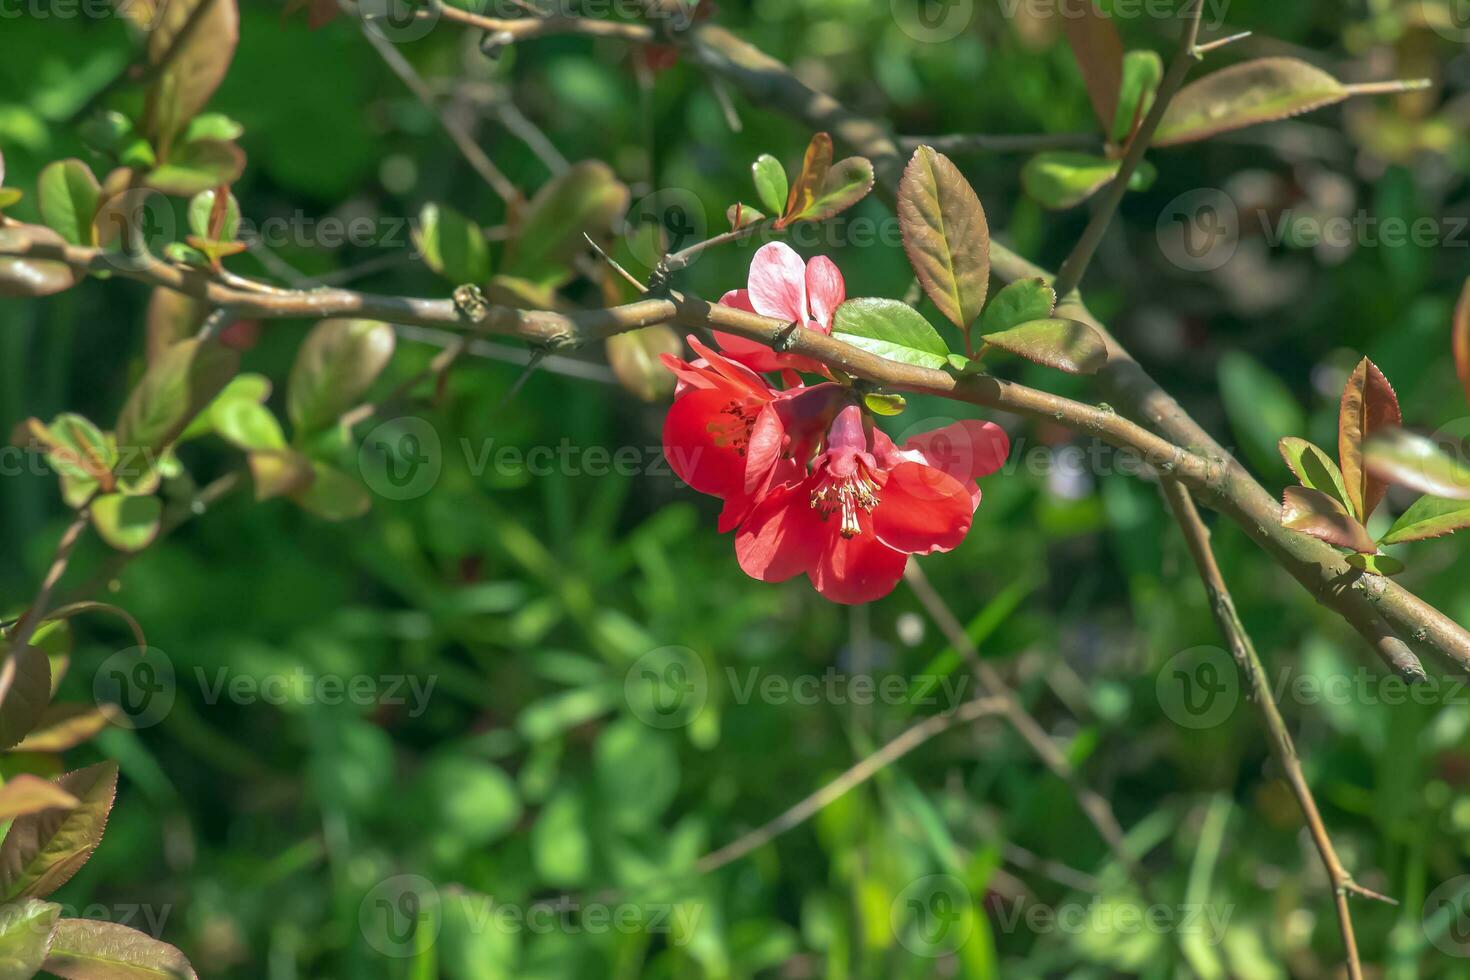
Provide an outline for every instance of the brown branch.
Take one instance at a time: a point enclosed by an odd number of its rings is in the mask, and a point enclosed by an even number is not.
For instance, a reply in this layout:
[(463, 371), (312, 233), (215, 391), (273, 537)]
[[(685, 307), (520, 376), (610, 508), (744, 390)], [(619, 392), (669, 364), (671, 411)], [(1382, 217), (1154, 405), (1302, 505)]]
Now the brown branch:
[(507, 18), (488, 17), (460, 9), (434, 0), (427, 15), (434, 16), (485, 30), (495, 43), (506, 44), (564, 34), (576, 34), (645, 43), (657, 40), (657, 34), (652, 27), (642, 24), (604, 19), (557, 14), (545, 17)]
[(1127, 848), (1124, 832), (1107, 799), (1091, 788), (1040, 724), (1026, 709), (1016, 694), (995, 669), (984, 661), (963, 626), (924, 574), (917, 560), (911, 558), (903, 574), (911, 590), (949, 642), (964, 659), (979, 683), (981, 692), (1000, 701), (1006, 719), (1048, 769), (1068, 786), (1078, 805), (1116, 859), (1142, 889), (1148, 890), (1148, 878), (1137, 858)]
[(1266, 672), (1234, 604), (1210, 546), (1210, 532), (1200, 517), (1188, 489), (1173, 479), (1163, 480), (1165, 499), (1184, 534), (1209, 600), (1212, 614), (1251, 690), (1251, 699), (1261, 710), (1273, 752), (1295, 797), (1333, 889), (1337, 916), (1351, 980), (1363, 978), (1347, 897), (1353, 893), (1393, 903), (1388, 898), (1355, 883), (1337, 855), (1299, 761), (1298, 753), (1276, 704)]
[(905, 151), (911, 153), (920, 145), (927, 145), (945, 154), (986, 153), (1026, 153), (1059, 150), (1100, 151), (1105, 142), (1100, 135), (1092, 133), (1041, 133), (1037, 134), (957, 134), (914, 137), (908, 136), (900, 137), (899, 142)]
[[(9, 651), (0, 681), (0, 687), (8, 688), (12, 675), (13, 658), (25, 648), (44, 618), (53, 591), (68, 566), (72, 552), (89, 524), (89, 503), (78, 510), (73, 520), (62, 534), (51, 564), (32, 602), (16, 625), (5, 638)], [(0, 701), (4, 692), (0, 689)]]

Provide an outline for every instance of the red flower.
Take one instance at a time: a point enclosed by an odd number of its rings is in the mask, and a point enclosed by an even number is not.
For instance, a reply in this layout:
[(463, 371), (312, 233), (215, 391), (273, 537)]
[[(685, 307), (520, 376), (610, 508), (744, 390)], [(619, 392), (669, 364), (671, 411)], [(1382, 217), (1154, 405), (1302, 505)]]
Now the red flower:
[[(845, 282), (835, 264), (825, 256), (817, 256), (807, 263), (790, 247), (780, 242), (772, 242), (761, 247), (753, 256), (748, 275), (748, 289), (726, 292), (719, 304), (802, 325), (829, 335), (835, 310), (845, 300)], [(756, 341), (717, 331), (715, 337), (723, 353), (755, 370), (763, 372), (789, 369), (824, 374), (823, 366), (803, 356), (777, 353)]]
[(772, 485), (801, 478), (804, 462), (844, 398), (843, 388), (833, 383), (777, 390), (753, 370), (711, 351), (692, 336), (687, 341), (701, 357), (693, 362), (662, 354), (663, 361), (679, 379), (676, 397), (664, 422), (663, 439), (665, 455), (676, 474), (695, 490), (721, 498), (726, 502), (718, 523), (721, 533), (737, 527), (761, 495)]
[(859, 407), (851, 405), (841, 410), (827, 434), (826, 447), (801, 479), (774, 485), (757, 500), (736, 534), (736, 553), (741, 566), (752, 577), (766, 581), (782, 581), (804, 572), (820, 594), (833, 601), (852, 604), (875, 600), (893, 590), (910, 555), (952, 550), (964, 539), (981, 495), (972, 481), (999, 468), (1009, 451), (1008, 438), (994, 423), (962, 421), (911, 439), (900, 450), (881, 431), (870, 431)]

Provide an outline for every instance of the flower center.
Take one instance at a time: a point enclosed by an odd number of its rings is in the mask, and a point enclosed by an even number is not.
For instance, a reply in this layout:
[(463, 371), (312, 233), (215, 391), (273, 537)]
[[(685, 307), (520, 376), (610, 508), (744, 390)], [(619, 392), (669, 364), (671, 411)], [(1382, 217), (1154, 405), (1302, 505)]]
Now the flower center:
[(745, 456), (750, 435), (758, 416), (758, 406), (733, 400), (719, 410), (719, 417), (710, 422), (708, 428), (718, 445), (727, 445), (734, 449), (739, 456)]
[(858, 467), (851, 475), (834, 479), (829, 475), (811, 492), (810, 505), (825, 521), (833, 512), (840, 511), (841, 519), (840, 532), (844, 538), (851, 538), (861, 533), (858, 517), (859, 509), (871, 513), (878, 503), (878, 487), (867, 475), (862, 467)]

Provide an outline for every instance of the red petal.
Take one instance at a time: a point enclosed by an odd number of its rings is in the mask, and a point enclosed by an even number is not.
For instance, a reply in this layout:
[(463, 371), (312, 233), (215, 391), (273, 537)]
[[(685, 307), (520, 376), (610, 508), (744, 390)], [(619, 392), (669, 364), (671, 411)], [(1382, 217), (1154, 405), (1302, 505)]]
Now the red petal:
[(727, 390), (715, 389), (691, 390), (673, 403), (666, 417), (663, 430), (664, 454), (679, 478), (699, 492), (724, 497), (743, 494), (745, 457), (741, 450), (750, 432), (741, 417), (728, 411), (733, 405), (748, 413), (754, 410), (753, 406), (736, 403)]
[(802, 482), (777, 488), (758, 503), (737, 534), (735, 544), (737, 560), (745, 573), (759, 580), (771, 582), (782, 581), (815, 568), (828, 534), (828, 526), (809, 505), (810, 481)]
[(961, 542), (971, 526), (973, 510), (972, 499), (966, 486), (940, 470), (917, 463), (904, 462), (892, 469), (879, 493), (879, 503), (873, 513), (873, 525), (878, 538), (893, 548), (907, 553), (920, 554), (951, 550)]
[(994, 423), (971, 420), (963, 420), (910, 438), (904, 445), (905, 450), (916, 450), (922, 453), (928, 465), (941, 470), (964, 483), (993, 473), (1003, 465), (1009, 453), (1009, 440), (1004, 430)]
[(851, 538), (841, 537), (835, 518), (826, 522), (829, 540), (811, 580), (818, 592), (830, 601), (846, 604), (854, 604), (873, 601), (890, 593), (901, 577), (907, 561), (906, 555), (883, 544), (867, 526), (867, 517), (859, 517), (863, 532)]

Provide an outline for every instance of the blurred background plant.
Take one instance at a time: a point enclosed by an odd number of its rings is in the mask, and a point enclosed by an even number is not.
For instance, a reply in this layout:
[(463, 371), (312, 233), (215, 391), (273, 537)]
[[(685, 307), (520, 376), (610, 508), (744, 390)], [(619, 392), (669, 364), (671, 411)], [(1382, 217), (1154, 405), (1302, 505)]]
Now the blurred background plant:
[[(121, 568), (100, 541), (85, 539), (72, 566), (143, 623), (169, 700), (72, 754), (118, 761), (121, 785), (104, 845), (56, 898), (79, 914), (117, 919), (136, 906), (208, 977), (711, 977), (1336, 976), (1341, 957), (1327, 886), (1251, 705), (1228, 683), (1206, 724), (1160, 695), (1175, 670), (1195, 671), (1220, 643), (1186, 552), (1155, 491), (1062, 429), (1004, 417), (1015, 447), (961, 549), (923, 565), (976, 643), (1114, 808), (1152, 874), (1156, 901), (1202, 914), (1198, 930), (1131, 928), (1111, 912), (1069, 928), (1064, 912), (1142, 901), (1061, 782), (999, 721), (954, 728), (748, 856), (701, 874), (698, 858), (761, 825), (920, 718), (975, 694), (960, 658), (908, 590), (857, 610), (824, 604), (802, 582), (765, 586), (741, 574), (705, 500), (673, 479), (658, 450), (667, 382), (644, 347), (546, 359), (528, 377), (513, 345), (485, 343), (433, 392), (400, 408), (419, 429), (359, 427), (360, 444), (437, 441), (437, 477), (416, 496), (372, 480), (368, 514), (339, 524), (237, 490)], [(1427, 76), (1433, 85), (1149, 155), (1158, 177), (1126, 199), (1088, 279), (1089, 303), (1196, 417), (1276, 491), (1292, 482), (1276, 441), (1298, 435), (1332, 447), (1342, 382), (1365, 353), (1395, 382), (1406, 419), (1464, 438), (1469, 420), (1449, 355), (1449, 321), (1470, 252), (1467, 35), (1453, 2), (1222, 3), (1206, 9), (1206, 37), (1257, 30), (1223, 56), (1301, 56), (1347, 81)], [(258, 236), (231, 270), (403, 295), (448, 295), (448, 282), (483, 281), (481, 245), (443, 251), (457, 222), (501, 229), (508, 210), (349, 15), (315, 30), (275, 5), (246, 0), (237, 53), (208, 109), (238, 123), (247, 165), (232, 189)], [(1429, 697), (1396, 697), (1360, 641), (1228, 527), (1214, 545), (1280, 697), (1337, 847), (1361, 881), (1401, 904), (1354, 903), (1359, 945), (1377, 977), (1470, 976), (1464, 906), (1470, 891), (1470, 692), (1445, 679)], [(487, 60), (477, 34), (442, 20), (392, 44), (515, 188), (540, 188), (568, 161), (602, 160), (627, 187), (635, 228), (612, 251), (644, 276), (658, 255), (638, 209), (685, 208), (696, 238), (724, 229), (727, 204), (755, 203), (749, 162), (770, 152), (793, 171), (811, 132), (729, 92), (685, 59), (668, 67), (620, 40), (555, 37), (518, 43)], [(1075, 60), (1038, 5), (957, 1), (952, 35), (907, 0), (761, 0), (712, 15), (823, 89), (913, 135), (1087, 133), (1096, 128)], [(149, 317), (147, 289), (96, 281), (43, 300), (0, 303), (0, 422), (74, 412), (112, 419), (142, 367)], [(33, 7), (0, 33), (0, 137), (7, 187), (34, 188), (42, 166), (67, 156), (95, 161), (96, 136), (67, 123), (133, 56), (127, 21)], [(951, 152), (979, 192), (996, 238), (1054, 268), (1085, 226), (1087, 207), (1049, 212), (1021, 189), (1027, 153)], [(2, 482), (0, 588), (11, 607), (29, 601), (66, 519), (53, 475), (21, 469)], [(871, 197), (797, 246), (830, 255), (864, 295), (905, 296), (912, 276), (897, 241), (862, 241), (860, 223), (892, 228), (891, 212)], [(1460, 622), (1470, 622), (1469, 564), (1452, 540), (1419, 544), (1401, 580)], [(66, 699), (101, 697), (131, 633), (103, 618), (73, 621)], [(282, 391), (309, 323), (263, 324), (242, 362)], [(743, 285), (753, 243), (704, 252), (682, 280), (709, 298)], [(1196, 214), (1201, 193), (1234, 214), (1234, 231), (1201, 254), (1180, 250), (1170, 215)], [(431, 331), (403, 329), (375, 395), (414, 377), (438, 351)], [(1114, 14), (1129, 49), (1172, 50), (1174, 19)], [(199, 485), (241, 465), (230, 446), (210, 439), (186, 448)], [(958, 406), (914, 396), (889, 431), (932, 429)], [(934, 695), (863, 698), (849, 679), (865, 673)], [(1084, 399), (1089, 383), (1023, 367), (1020, 379)], [(1369, 530), (1380, 534), (1415, 496), (1394, 489)], [(814, 704), (780, 691), (795, 678), (822, 680)], [(1383, 230), (1427, 221), (1428, 238), (1389, 241)], [(602, 289), (583, 280), (567, 298), (600, 305)], [(6, 214), (37, 220), (32, 193)], [(567, 894), (574, 913), (534, 914)], [(7, 754), (7, 775), (39, 764)], [(1312, 234), (1346, 218), (1346, 236)]]

